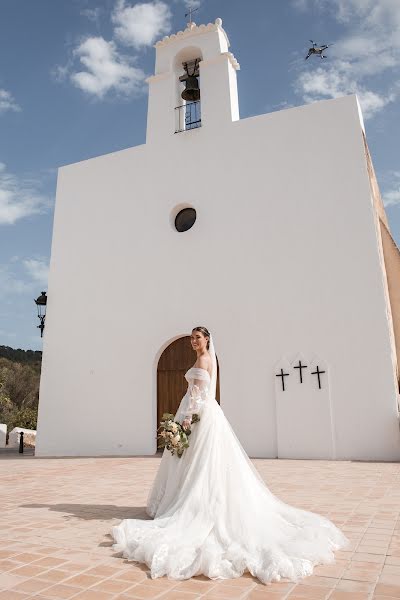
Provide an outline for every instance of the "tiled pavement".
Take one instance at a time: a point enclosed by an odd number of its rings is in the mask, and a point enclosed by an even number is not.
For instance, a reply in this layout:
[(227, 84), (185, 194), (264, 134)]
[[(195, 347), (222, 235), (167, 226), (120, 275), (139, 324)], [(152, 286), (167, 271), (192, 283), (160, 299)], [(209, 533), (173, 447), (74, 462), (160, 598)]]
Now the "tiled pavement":
[(284, 460), (257, 459), (253, 461), (272, 492), (290, 504), (325, 515), (341, 527), (353, 543), (349, 549), (337, 552), (335, 564), (315, 567), (314, 574), (297, 584), (283, 581), (265, 586), (249, 575), (234, 580), (212, 581), (202, 576), (180, 582), (163, 578), (151, 580), (147, 567), (124, 560), (111, 549), (110, 527), (124, 518), (145, 518), (144, 508), (148, 490), (159, 464), (160, 457), (42, 459), (27, 455), (4, 455), (0, 456), (0, 600), (34, 599), (117, 600), (158, 598), (163, 600), (232, 599), (260, 600), (267, 598), (351, 600), (400, 598), (400, 464), (371, 462)]

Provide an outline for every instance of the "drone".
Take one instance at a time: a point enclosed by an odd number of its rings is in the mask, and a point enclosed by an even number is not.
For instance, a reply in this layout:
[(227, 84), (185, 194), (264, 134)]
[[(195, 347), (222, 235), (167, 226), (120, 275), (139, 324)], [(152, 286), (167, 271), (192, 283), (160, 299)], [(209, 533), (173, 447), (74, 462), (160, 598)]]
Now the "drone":
[(306, 60), (312, 55), (319, 55), (321, 59), (325, 58), (327, 57), (323, 53), (328, 47), (332, 45), (332, 44), (327, 45), (325, 44), (319, 46), (312, 40), (309, 41), (314, 45), (310, 49), (309, 47), (308, 53), (304, 60)]

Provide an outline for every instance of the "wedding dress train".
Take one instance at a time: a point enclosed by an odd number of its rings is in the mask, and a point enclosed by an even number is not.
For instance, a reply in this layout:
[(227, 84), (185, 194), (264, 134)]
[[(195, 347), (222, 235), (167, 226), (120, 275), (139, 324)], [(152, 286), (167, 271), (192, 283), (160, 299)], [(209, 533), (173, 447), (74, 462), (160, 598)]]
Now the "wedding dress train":
[(152, 578), (164, 576), (179, 580), (202, 574), (212, 579), (237, 578), (247, 570), (265, 584), (285, 578), (296, 581), (311, 574), (315, 565), (334, 563), (334, 551), (349, 545), (350, 541), (331, 521), (321, 515), (288, 505), (272, 494), (248, 457), (210, 389), (210, 376), (207, 370), (191, 367), (184, 376), (188, 382), (188, 389), (180, 404), (175, 420), (181, 422), (187, 416), (197, 412), (201, 420), (194, 424), (189, 439), (190, 445), (179, 458), (164, 450), (158, 471), (148, 497), (146, 511), (154, 520), (127, 519), (112, 528), (115, 550), (121, 551), (125, 559), (147, 563)]

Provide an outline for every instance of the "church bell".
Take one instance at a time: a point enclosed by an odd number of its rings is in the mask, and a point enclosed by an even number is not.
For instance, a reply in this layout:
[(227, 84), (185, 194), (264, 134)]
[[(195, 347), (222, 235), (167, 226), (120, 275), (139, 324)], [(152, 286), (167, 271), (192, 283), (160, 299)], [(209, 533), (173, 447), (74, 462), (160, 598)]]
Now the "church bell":
[(185, 82), (186, 86), (181, 95), (182, 98), (188, 102), (196, 101), (200, 99), (200, 93), (199, 84), (198, 80), (196, 76), (188, 76)]
[(181, 94), (182, 99), (188, 102), (192, 102), (200, 100), (200, 90), (198, 78), (199, 74), (198, 64), (200, 59), (196, 59), (196, 60), (189, 62), (182, 63), (186, 73), (186, 74), (178, 79), (185, 83), (185, 88)]

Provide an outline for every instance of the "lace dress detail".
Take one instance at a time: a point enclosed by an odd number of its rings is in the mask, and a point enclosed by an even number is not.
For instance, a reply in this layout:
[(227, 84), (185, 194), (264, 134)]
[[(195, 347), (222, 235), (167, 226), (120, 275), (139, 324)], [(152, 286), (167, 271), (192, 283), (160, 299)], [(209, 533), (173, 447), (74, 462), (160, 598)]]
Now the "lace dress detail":
[(191, 420), (192, 416), (196, 413), (200, 415), (205, 404), (208, 398), (209, 392), (210, 377), (207, 371), (201, 368), (192, 367), (185, 375), (188, 385), (187, 391), (181, 402), (181, 403), (175, 416), (175, 420), (182, 423), (185, 418)]
[(180, 422), (198, 412), (201, 420), (192, 428), (189, 447), (180, 459), (164, 450), (159, 468), (148, 496), (146, 511), (154, 520), (126, 519), (111, 529), (115, 542), (113, 547), (129, 560), (145, 563), (149, 567), (151, 578), (166, 576), (180, 581), (202, 573), (211, 579), (226, 579), (240, 577), (246, 570), (265, 584), (285, 578), (295, 582), (313, 573), (314, 565), (334, 563), (334, 550), (347, 547), (350, 541), (334, 523), (321, 515), (288, 505), (272, 494), (244, 450), (219, 405), (209, 394), (210, 376), (204, 369), (192, 368), (184, 375), (188, 382), (188, 390), (182, 399), (175, 417)]

